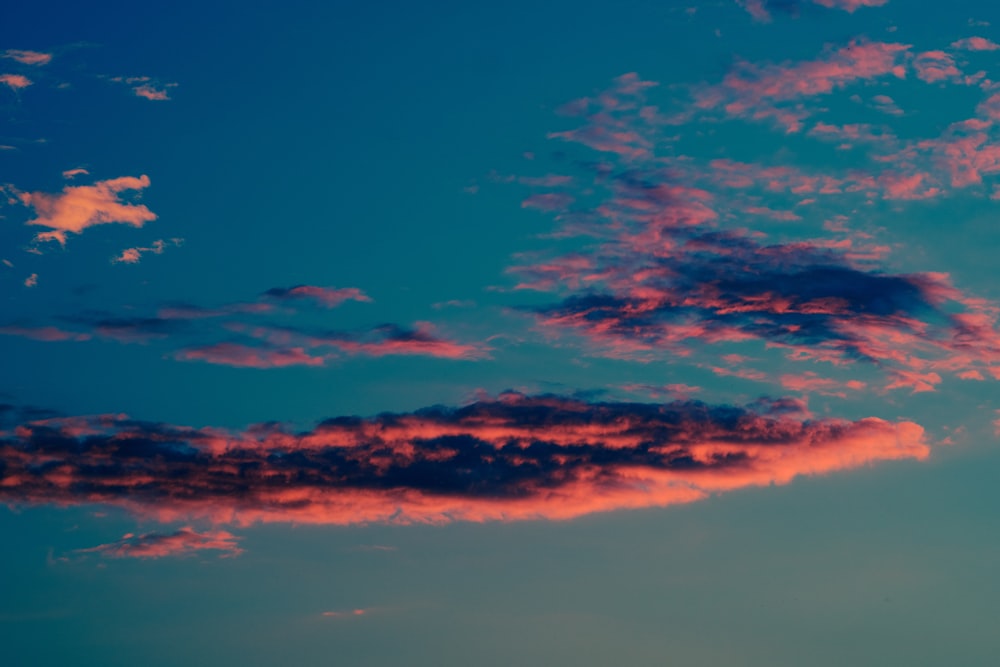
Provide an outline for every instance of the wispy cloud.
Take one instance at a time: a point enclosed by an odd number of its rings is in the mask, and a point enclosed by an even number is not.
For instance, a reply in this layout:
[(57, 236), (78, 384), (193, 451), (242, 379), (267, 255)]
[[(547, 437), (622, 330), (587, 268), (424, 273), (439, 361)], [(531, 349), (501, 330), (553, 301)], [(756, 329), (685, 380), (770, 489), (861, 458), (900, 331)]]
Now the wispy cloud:
[(163, 84), (156, 81), (152, 78), (148, 76), (133, 76), (129, 77), (119, 76), (109, 78), (116, 83), (122, 83), (131, 87), (134, 95), (151, 101), (166, 101), (171, 99), (168, 93), (168, 89), (176, 87), (178, 83), (169, 83)]
[[(798, 400), (759, 401), (745, 407), (678, 402), (660, 404), (592, 402), (550, 395), (532, 396), (510, 393), (458, 408), (432, 407), (412, 413), (330, 418), (308, 432), (293, 432), (268, 423), (238, 432), (136, 421), (117, 415), (44, 419), (20, 423), (0, 435), (0, 500), (9, 504), (110, 505), (126, 508), (143, 517), (163, 521), (202, 519), (240, 525), (259, 521), (336, 524), (379, 522), (396, 523), (570, 518), (594, 512), (685, 503), (739, 488), (788, 483), (797, 476), (822, 474), (895, 459), (924, 459), (929, 453), (921, 427), (911, 422), (892, 423), (872, 418), (855, 421), (808, 418)], [(110, 553), (159, 552), (164, 538), (107, 546)], [(199, 537), (185, 534), (165, 541), (234, 548), (228, 536)]]
[(49, 53), (27, 50), (7, 49), (2, 56), (3, 58), (12, 59), (22, 64), (38, 66), (48, 64), (52, 59), (52, 54)]
[[(748, 213), (790, 222), (801, 216), (800, 211), (747, 204), (744, 192), (797, 197), (801, 205), (819, 196), (907, 201), (941, 196), (951, 187), (966, 187), (982, 174), (1000, 172), (1000, 147), (990, 144), (984, 126), (1000, 106), (984, 100), (977, 117), (931, 140), (899, 142), (893, 135), (876, 136), (870, 126), (815, 124), (813, 133), (878, 144), (887, 154), (877, 156), (876, 169), (835, 175), (811, 174), (792, 165), (763, 166), (720, 159), (700, 164), (688, 158), (673, 160), (658, 152), (658, 123), (670, 114), (645, 112), (652, 106), (637, 97), (634, 77), (616, 81), (602, 96), (598, 111), (583, 114), (583, 127), (613, 125), (649, 146), (646, 157), (593, 146), (586, 131), (559, 134), (559, 138), (603, 153), (587, 193), (591, 204), (554, 211), (558, 235), (579, 237), (589, 244), (570, 253), (521, 255), (510, 271), (518, 280), (515, 287), (556, 293), (560, 301), (530, 308), (544, 333), (581, 333), (594, 354), (649, 361), (684, 358), (709, 346), (759, 341), (766, 348), (784, 350), (788, 359), (844, 365), (862, 362), (886, 375), (882, 389), (934, 390), (945, 375), (976, 371), (987, 377), (1000, 363), (999, 307), (956, 290), (947, 275), (935, 272), (894, 273), (884, 264), (890, 249), (861, 234), (770, 241), (765, 233), (727, 225), (728, 220), (745, 220)], [(861, 43), (833, 51), (819, 61), (749, 68), (755, 75), (731, 74), (718, 90), (729, 91), (731, 101), (770, 104), (777, 98), (831, 91), (854, 78), (894, 72), (897, 57), (907, 46)], [(746, 379), (778, 381), (757, 369), (733, 368), (707, 363), (702, 366)], [(816, 380), (808, 385), (830, 392), (831, 387)]]
[(129, 558), (152, 559), (168, 557), (191, 556), (203, 551), (220, 551), (219, 557), (232, 557), (240, 555), (243, 551), (238, 545), (239, 537), (223, 530), (199, 532), (190, 527), (184, 527), (174, 532), (168, 533), (153, 532), (137, 535), (130, 533), (124, 535), (120, 540), (88, 548), (75, 550), (75, 554), (98, 554), (108, 558)]
[(184, 361), (201, 361), (219, 365), (247, 368), (278, 368), (290, 366), (323, 366), (326, 360), (323, 356), (312, 356), (304, 347), (287, 347), (283, 348), (260, 346), (252, 346), (235, 343), (224, 342), (215, 344), (183, 348), (176, 353), (175, 358)]
[(182, 245), (184, 239), (174, 238), (167, 240), (157, 240), (147, 247), (133, 247), (124, 249), (122, 252), (111, 259), (111, 263), (120, 263), (135, 264), (139, 263), (143, 255), (147, 253), (161, 255), (169, 244), (176, 247)]
[(982, 37), (974, 36), (953, 42), (950, 47), (970, 51), (992, 51), (1000, 49), (1000, 45), (988, 39)]
[(877, 7), (887, 4), (889, 0), (736, 0), (737, 4), (742, 7), (758, 22), (767, 23), (772, 20), (771, 10), (779, 10), (784, 13), (796, 13), (802, 1), (808, 2), (828, 8), (842, 10), (851, 13), (862, 7)]
[(278, 301), (296, 301), (303, 300), (312, 301), (328, 308), (333, 308), (348, 300), (363, 302), (372, 302), (371, 298), (359, 289), (355, 288), (342, 288), (324, 287), (309, 285), (298, 285), (293, 287), (283, 288), (272, 288), (263, 293), (264, 297)]

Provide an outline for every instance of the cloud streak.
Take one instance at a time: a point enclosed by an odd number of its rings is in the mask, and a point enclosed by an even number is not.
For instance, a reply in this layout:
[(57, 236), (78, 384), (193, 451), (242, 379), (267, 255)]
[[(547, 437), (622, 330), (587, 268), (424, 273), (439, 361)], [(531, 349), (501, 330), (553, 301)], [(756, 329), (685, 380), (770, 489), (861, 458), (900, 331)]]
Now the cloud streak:
[[(293, 432), (269, 423), (238, 432), (135, 421), (120, 415), (42, 419), (15, 424), (0, 436), (0, 501), (11, 504), (104, 505), (123, 507), (142, 517), (167, 522), (201, 519), (223, 524), (282, 522), (327, 524), (404, 523), (571, 518), (594, 512), (687, 503), (736, 489), (787, 483), (798, 476), (822, 474), (890, 460), (927, 458), (929, 451), (920, 426), (910, 422), (891, 423), (873, 418), (854, 421), (808, 418), (799, 402), (780, 399), (738, 408), (683, 401), (659, 404), (592, 402), (550, 395), (534, 396), (510, 393), (459, 408), (434, 407), (409, 413), (327, 419), (309, 431)], [(227, 541), (217, 534), (173, 536), (94, 548), (114, 554), (158, 553), (167, 541), (184, 549)]]
[(109, 543), (74, 551), (77, 554), (98, 554), (104, 557), (117, 559), (124, 558), (155, 559), (170, 557), (192, 556), (202, 551), (219, 551), (219, 558), (239, 556), (244, 551), (237, 545), (240, 538), (224, 530), (202, 532), (198, 532), (190, 527), (184, 527), (174, 532), (168, 533), (153, 532), (137, 535), (130, 533), (126, 534), (119, 540)]

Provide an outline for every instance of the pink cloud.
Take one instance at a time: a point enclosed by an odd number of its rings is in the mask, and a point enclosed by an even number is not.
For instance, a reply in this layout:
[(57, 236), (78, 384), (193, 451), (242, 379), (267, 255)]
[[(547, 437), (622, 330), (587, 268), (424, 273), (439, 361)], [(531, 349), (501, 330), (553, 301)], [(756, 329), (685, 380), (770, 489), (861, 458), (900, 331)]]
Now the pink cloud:
[(770, 22), (772, 18), (770, 13), (766, 7), (763, 0), (736, 0), (738, 4), (742, 7), (752, 16), (755, 21), (766, 23)]
[(892, 199), (910, 200), (931, 198), (941, 194), (941, 189), (927, 184), (928, 176), (924, 174), (906, 174), (887, 172), (879, 177), (878, 182), (882, 186), (885, 198)]
[(40, 66), (49, 63), (52, 59), (52, 54), (27, 50), (8, 49), (1, 57), (12, 59), (23, 64)]
[(0, 334), (17, 336), (46, 342), (65, 341), (82, 341), (91, 339), (90, 334), (63, 330), (56, 327), (49, 326), (41, 327), (29, 327), (10, 325), (0, 327)]
[(811, 0), (812, 2), (828, 8), (840, 9), (852, 13), (862, 7), (877, 7), (885, 5), (890, 0)]
[(133, 88), (134, 95), (153, 101), (164, 101), (170, 99), (166, 91), (166, 90), (154, 87), (150, 84), (143, 84)]
[(975, 36), (955, 41), (951, 45), (952, 48), (972, 51), (992, 51), (1000, 49), (1000, 45), (988, 39), (982, 37)]
[(83, 168), (74, 168), (62, 172), (62, 176), (67, 179), (71, 179), (79, 175), (89, 175), (89, 171)]
[(295, 300), (311, 300), (327, 308), (333, 308), (349, 300), (361, 302), (372, 302), (371, 298), (358, 288), (344, 288), (322, 287), (310, 285), (299, 285), (289, 288), (273, 288), (266, 291), (263, 296), (280, 301)]
[[(123, 263), (134, 264), (139, 262), (144, 253), (162, 254), (167, 246), (169, 242), (161, 239), (153, 242), (150, 247), (134, 247), (125, 249), (118, 255), (111, 259), (111, 263)], [(183, 239), (174, 238), (168, 241), (175, 246), (179, 246), (183, 243)]]
[(38, 277), (37, 273), (31, 273), (24, 281), (24, 286), (30, 288), (37, 286), (38, 282)]
[(963, 82), (963, 74), (957, 67), (952, 56), (943, 51), (927, 51), (916, 55), (913, 62), (918, 78), (928, 83), (933, 83), (943, 81)]
[(53, 231), (38, 233), (35, 238), (38, 242), (54, 240), (65, 246), (67, 233), (81, 234), (86, 228), (99, 224), (118, 223), (141, 227), (146, 223), (154, 220), (158, 217), (144, 205), (124, 203), (121, 199), (121, 193), (131, 190), (141, 190), (151, 185), (148, 176), (143, 175), (139, 177), (122, 177), (98, 182), (90, 186), (66, 186), (59, 195), (40, 192), (20, 194), (21, 203), (34, 208), (38, 216), (26, 224), (47, 227)]
[(846, 390), (858, 391), (867, 387), (864, 382), (853, 380), (845, 382), (823, 377), (812, 371), (799, 374), (785, 374), (780, 377), (781, 386), (791, 391), (810, 392), (846, 398)]
[(175, 358), (184, 361), (202, 361), (214, 364), (245, 368), (280, 368), (292, 366), (323, 366), (326, 358), (313, 356), (302, 347), (280, 348), (264, 348), (224, 342), (210, 345), (187, 348), (176, 353)]
[(220, 558), (239, 556), (244, 551), (236, 544), (240, 538), (224, 530), (198, 532), (190, 527), (184, 527), (172, 533), (148, 533), (137, 535), (130, 533), (126, 534), (118, 541), (78, 550), (73, 553), (84, 554), (96, 553), (109, 558), (130, 558), (153, 559), (167, 557), (190, 556), (204, 550), (221, 551)]
[(13, 89), (22, 89), (32, 85), (32, 81), (23, 75), (6, 73), (8, 74), (0, 74), (0, 84), (4, 84)]
[[(260, 521), (324, 524), (405, 523), (573, 518), (590, 513), (691, 502), (737, 489), (789, 483), (798, 476), (819, 475), (891, 460), (928, 458), (923, 428), (911, 422), (892, 423), (873, 418), (852, 421), (810, 417), (796, 401), (762, 401), (750, 407), (714, 406), (688, 401), (662, 404), (594, 403), (550, 395), (532, 397), (509, 393), (459, 408), (432, 407), (413, 413), (330, 419), (303, 433), (264, 423), (242, 432), (180, 427), (111, 416), (27, 422), (0, 436), (0, 501), (10, 504), (107, 505), (123, 507), (145, 518), (166, 521), (203, 519), (220, 524), (244, 525)], [(96, 550), (113, 555), (158, 555), (195, 545), (234, 551), (233, 536), (217, 534), (148, 539), (151, 544), (108, 545)]]
[[(862, 7), (875, 7), (885, 5), (889, 0), (810, 0), (814, 3), (832, 9), (839, 9), (852, 13)], [(737, 4), (744, 8), (757, 22), (769, 23), (772, 19), (765, 0), (736, 0)]]
[(826, 94), (858, 82), (867, 81), (888, 75), (905, 78), (905, 68), (900, 62), (900, 57), (910, 49), (909, 45), (894, 43), (855, 41), (840, 49), (828, 48), (818, 59), (802, 62), (759, 65), (745, 61), (737, 61), (731, 72), (725, 76), (721, 84), (704, 88), (696, 93), (696, 106), (704, 110), (720, 108), (729, 116), (759, 120), (774, 119), (789, 132), (797, 132), (808, 112), (803, 109), (774, 106), (798, 98)]

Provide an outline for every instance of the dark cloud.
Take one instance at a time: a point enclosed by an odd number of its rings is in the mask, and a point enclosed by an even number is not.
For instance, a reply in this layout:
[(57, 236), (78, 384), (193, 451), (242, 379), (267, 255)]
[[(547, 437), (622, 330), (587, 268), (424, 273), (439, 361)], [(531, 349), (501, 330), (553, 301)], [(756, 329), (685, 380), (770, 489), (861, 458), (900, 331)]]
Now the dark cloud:
[(735, 488), (787, 482), (798, 475), (822, 473), (888, 459), (925, 458), (928, 453), (919, 425), (870, 419), (855, 421), (811, 419), (800, 401), (763, 399), (747, 407), (709, 405), (688, 400), (661, 404), (593, 402), (550, 395), (532, 396), (510, 393), (457, 408), (436, 406), (411, 413), (331, 418), (304, 432), (290, 432), (274, 424), (259, 425), (240, 432), (191, 428), (132, 420), (119, 415), (35, 420), (19, 424), (0, 438), (0, 500), (12, 504), (105, 504), (125, 507), (143, 516), (165, 521), (207, 519), (218, 522), (288, 521), (326, 523), (397, 522), (572, 517), (590, 512), (686, 502)]

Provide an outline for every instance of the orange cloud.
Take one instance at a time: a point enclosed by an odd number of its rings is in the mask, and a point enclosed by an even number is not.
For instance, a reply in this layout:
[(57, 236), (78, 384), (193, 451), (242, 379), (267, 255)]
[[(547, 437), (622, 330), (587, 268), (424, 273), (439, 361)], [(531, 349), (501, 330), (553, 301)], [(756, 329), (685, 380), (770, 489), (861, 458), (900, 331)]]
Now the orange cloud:
[(239, 432), (135, 421), (120, 415), (33, 420), (0, 432), (0, 502), (13, 504), (114, 505), (158, 521), (205, 519), (218, 523), (288, 522), (321, 524), (400, 523), (574, 518), (588, 513), (686, 503), (740, 488), (785, 484), (799, 476), (823, 474), (895, 459), (925, 459), (930, 453), (921, 427), (911, 422), (892, 423), (874, 418), (855, 421), (807, 418), (800, 400), (759, 401), (748, 407), (710, 405), (687, 401), (658, 404), (590, 402), (550, 395), (536, 396), (509, 393), (459, 408), (433, 407), (406, 414), (384, 414), (374, 418), (341, 417), (329, 419), (308, 432), (290, 432), (270, 423)]
[(27, 50), (8, 49), (2, 57), (15, 60), (23, 64), (40, 66), (49, 63), (52, 59), (52, 54)]
[(13, 89), (22, 89), (32, 85), (32, 81), (23, 75), (15, 74), (11, 74), (0, 74), (0, 83), (4, 84)]
[(67, 186), (58, 194), (38, 192), (20, 194), (21, 203), (34, 208), (38, 216), (27, 223), (52, 229), (36, 235), (35, 241), (56, 241), (65, 246), (67, 233), (81, 234), (88, 227), (101, 224), (118, 223), (141, 227), (146, 223), (157, 219), (156, 215), (144, 205), (122, 202), (121, 193), (131, 190), (142, 190), (151, 184), (147, 175), (136, 177), (121, 177), (98, 182), (90, 186)]

